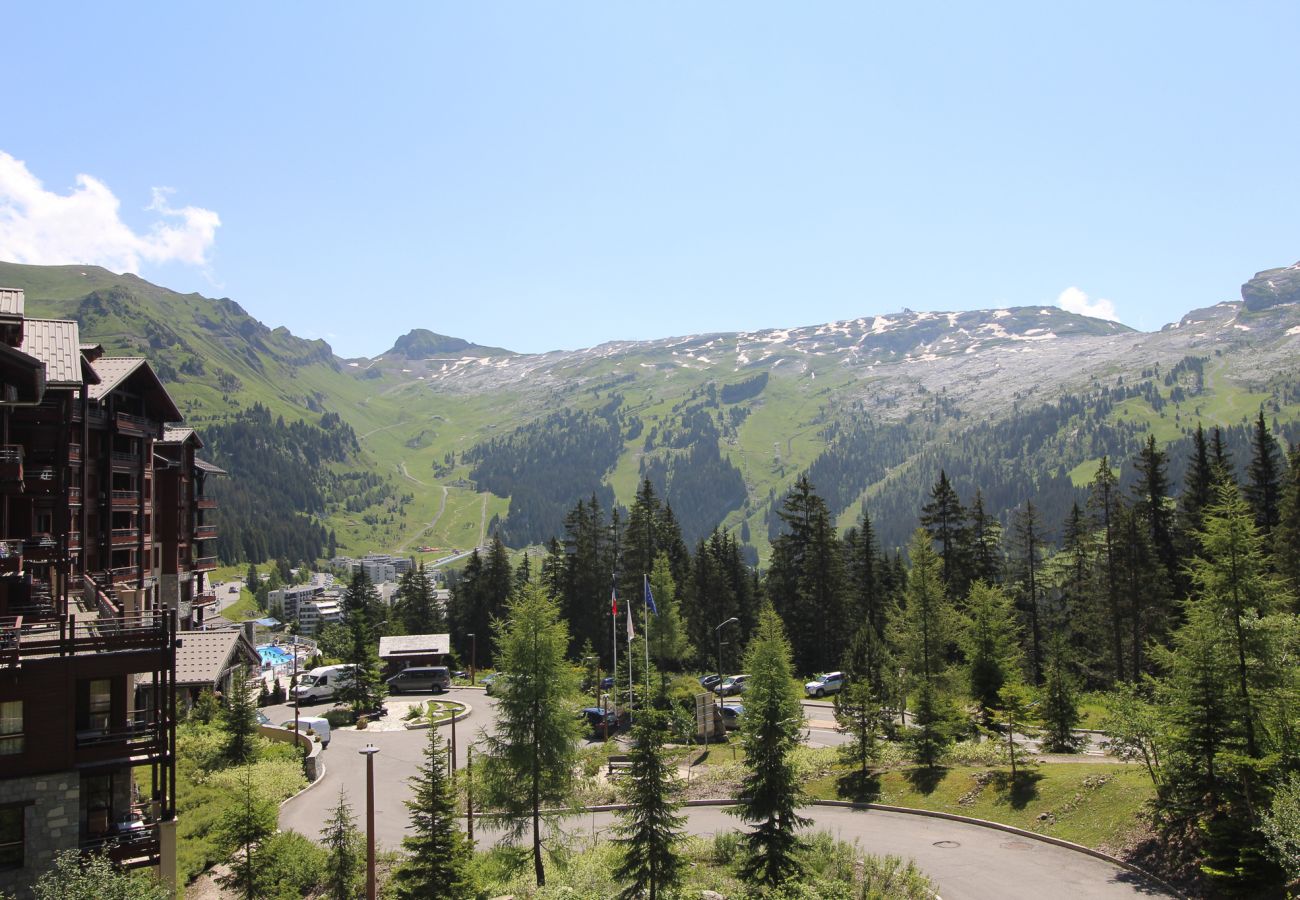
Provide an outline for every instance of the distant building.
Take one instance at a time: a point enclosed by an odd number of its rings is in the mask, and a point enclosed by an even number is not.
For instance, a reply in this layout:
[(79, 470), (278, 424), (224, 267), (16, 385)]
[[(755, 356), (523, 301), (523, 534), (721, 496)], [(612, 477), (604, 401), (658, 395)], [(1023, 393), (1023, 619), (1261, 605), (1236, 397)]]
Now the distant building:
[(385, 636), (380, 638), (379, 655), (380, 660), (385, 666), (386, 674), (390, 675), (412, 666), (429, 666), (446, 665), (450, 655), (450, 634), (426, 634), (418, 635)]
[(268, 595), (268, 608), (273, 610), (277, 608), (283, 612), (283, 617), (287, 619), (299, 618), (300, 605), (305, 601), (321, 597), (326, 589), (323, 583), (309, 583), (311, 584), (287, 586), (270, 591)]
[(322, 629), (331, 624), (341, 623), (343, 619), (341, 604), (337, 599), (327, 599), (323, 597), (302, 602), (298, 611), (298, 616), (301, 633), (308, 636), (317, 635)]

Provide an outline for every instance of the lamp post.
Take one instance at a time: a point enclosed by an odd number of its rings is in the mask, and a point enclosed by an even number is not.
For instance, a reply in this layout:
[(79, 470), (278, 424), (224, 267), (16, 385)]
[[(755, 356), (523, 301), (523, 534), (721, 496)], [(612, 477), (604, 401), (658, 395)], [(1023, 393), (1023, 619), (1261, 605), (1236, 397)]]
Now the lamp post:
[(471, 640), (471, 664), (470, 668), (471, 686), (475, 686), (476, 672), (476, 633), (470, 633), (467, 635)]
[[(297, 687), (298, 664), (297, 641), (297, 635), (293, 635), (293, 674), (291, 680), (292, 685), (291, 690), (294, 695), (294, 707), (295, 711), (294, 722), (294, 729), (295, 735), (300, 734), (299, 722), (300, 714), (299, 698)], [(302, 748), (304, 752), (304, 760), (310, 753), (310, 748), (304, 745)], [(298, 746), (298, 738), (295, 736), (295, 746)]]
[[(739, 618), (733, 616), (722, 622), (715, 629), (715, 636), (717, 643), (717, 657), (718, 683), (715, 687), (715, 693), (721, 698), (722, 670), (722, 652), (721, 654), (722, 643), (720, 633), (722, 628), (730, 624), (737, 623)], [(715, 721), (715, 732), (716, 730), (716, 719)]]
[(906, 681), (907, 669), (901, 666), (898, 671), (900, 699), (900, 718), (902, 727), (906, 729), (907, 686)]
[(374, 801), (373, 758), (378, 749), (372, 743), (357, 751), (366, 756), (367, 782), (366, 800), (367, 804), (366, 822), (367, 832), (367, 871), (366, 900), (376, 900), (375, 838), (374, 833)]

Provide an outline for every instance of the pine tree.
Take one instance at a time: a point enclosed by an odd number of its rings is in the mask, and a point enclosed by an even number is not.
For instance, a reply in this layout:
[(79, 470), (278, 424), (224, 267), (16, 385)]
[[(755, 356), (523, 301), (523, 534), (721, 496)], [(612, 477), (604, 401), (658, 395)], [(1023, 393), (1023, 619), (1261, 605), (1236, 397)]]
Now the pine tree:
[(1165, 580), (1161, 596), (1168, 598), (1180, 593), (1180, 561), (1175, 543), (1174, 508), (1168, 495), (1167, 454), (1157, 448), (1154, 435), (1149, 435), (1135, 464), (1139, 479), (1134, 488), (1133, 506), (1146, 530), (1149, 543), (1164, 571)]
[(1188, 463), (1182, 491), (1179, 500), (1183, 534), (1192, 534), (1201, 528), (1203, 511), (1213, 501), (1214, 471), (1203, 426), (1198, 422), (1193, 438), (1193, 453)]
[(378, 637), (374, 619), (376, 608), (383, 604), (363, 569), (358, 568), (344, 594), (343, 608), (346, 616), (347, 641), (344, 662), (351, 667), (348, 680), (341, 683), (338, 693), (339, 699), (351, 706), (354, 713), (360, 714), (376, 709), (380, 704), (386, 692), (386, 686), (383, 681), (378, 656)]
[(258, 850), (263, 843), (276, 832), (278, 807), (271, 799), (257, 796), (254, 790), (250, 768), (244, 767), (239, 800), (222, 814), (215, 828), (216, 844), (227, 854), (240, 854), (231, 860), (231, 871), (228, 875), (217, 878), (224, 888), (235, 891), (242, 900), (260, 900), (265, 894)]
[(999, 696), (1004, 686), (1019, 679), (1019, 666), (1021, 658), (1020, 632), (1012, 602), (1000, 588), (977, 581), (972, 587), (967, 600), (967, 618), (962, 639), (962, 643), (967, 661), (971, 697), (978, 703), (987, 719), (990, 710), (998, 706)]
[(1300, 446), (1291, 447), (1286, 476), (1282, 485), (1278, 525), (1274, 532), (1272, 546), (1273, 558), (1280, 573), (1286, 578), (1290, 592), (1300, 597)]
[(662, 553), (655, 559), (649, 579), (649, 583), (658, 612), (647, 627), (650, 644), (650, 653), (653, 660), (660, 667), (676, 669), (685, 664), (695, 653), (688, 640), (676, 597), (676, 586), (672, 576), (670, 561), (666, 553)]
[(1227, 448), (1221, 428), (1215, 427), (1212, 434), (1211, 443), (1211, 467), (1214, 474), (1214, 483), (1216, 487), (1229, 483), (1235, 486), (1237, 482), (1235, 465), (1230, 452)]
[(918, 758), (930, 768), (937, 766), (942, 751), (952, 740), (953, 712), (949, 703), (941, 696), (940, 689), (948, 667), (949, 649), (955, 635), (955, 615), (945, 589), (941, 572), (942, 562), (933, 548), (930, 536), (924, 530), (917, 530), (908, 547), (913, 566), (907, 577), (904, 608), (896, 641), (920, 688), (911, 723), (916, 727), (907, 736)]
[(969, 516), (970, 579), (982, 580), (988, 584), (1002, 584), (1005, 567), (1001, 549), (1002, 527), (996, 518), (986, 513), (982, 492), (977, 488)]
[(246, 668), (241, 667), (231, 674), (231, 686), (223, 717), (226, 734), (224, 746), (224, 757), (235, 765), (246, 765), (256, 759), (257, 751), (255, 739), (258, 732), (255, 706), (252, 693), (250, 674)]
[(546, 884), (542, 853), (542, 809), (568, 801), (572, 793), (579, 727), (572, 711), (580, 705), (576, 672), (566, 659), (569, 635), (556, 603), (544, 594), (539, 586), (530, 585), (509, 603), (507, 616), (497, 627), (498, 667), (511, 675), (501, 687), (496, 706), (497, 722), (496, 732), (485, 735), (484, 784), (485, 802), (502, 809), (509, 833), (518, 839), (531, 824), (534, 868), (538, 886)]
[(356, 897), (359, 878), (362, 870), (364, 849), (362, 845), (362, 837), (356, 826), (344, 789), (340, 787), (338, 802), (320, 834), (321, 842), (328, 852), (326, 871), (324, 880), (328, 896), (333, 900), (352, 900)]
[(922, 508), (921, 523), (938, 549), (942, 564), (942, 578), (950, 597), (964, 598), (969, 583), (967, 516), (966, 511), (945, 472), (941, 470), (939, 481), (932, 488), (931, 501)]
[(1267, 542), (1279, 521), (1283, 461), (1278, 443), (1270, 431), (1261, 405), (1252, 435), (1252, 457), (1248, 470), (1248, 479), (1243, 491), (1253, 512), (1256, 526)]
[(886, 716), (881, 697), (868, 681), (849, 680), (835, 698), (834, 714), (837, 722), (837, 731), (848, 736), (849, 740), (840, 747), (840, 756), (845, 763), (856, 770), (859, 787), (865, 788), (870, 767), (878, 752), (879, 737), (885, 723)]
[(620, 895), (627, 900), (647, 896), (652, 900), (657, 900), (663, 891), (675, 888), (682, 879), (682, 860), (677, 849), (686, 817), (678, 812), (680, 804), (675, 798), (682, 788), (675, 769), (663, 752), (664, 723), (660, 714), (647, 710), (640, 713), (631, 750), (625, 801), (629, 806), (618, 813), (620, 821), (616, 828), (622, 857), (614, 873), (616, 879), (630, 882)]
[(770, 607), (761, 610), (757, 629), (746, 654), (746, 671), (751, 674), (745, 696), (746, 714), (742, 720), (741, 737), (746, 770), (734, 815), (755, 826), (746, 836), (749, 854), (741, 867), (741, 877), (748, 882), (769, 886), (778, 885), (798, 876), (804, 869), (799, 859), (800, 842), (795, 832), (810, 822), (796, 813), (804, 798), (791, 755), (799, 744), (803, 714), (793, 680), (790, 648), (780, 619)]
[(1097, 580), (1099, 584), (1099, 594), (1109, 615), (1108, 623), (1111, 641), (1113, 674), (1117, 678), (1123, 678), (1125, 673), (1125, 657), (1123, 647), (1126, 634), (1124, 612), (1121, 602), (1119, 578), (1119, 539), (1117, 528), (1123, 503), (1116, 479), (1107, 456), (1103, 456), (1090, 486), (1088, 503), (1092, 516), (1092, 526), (1100, 536), (1097, 563)]
[(1042, 688), (1041, 715), (1044, 725), (1043, 748), (1046, 752), (1059, 753), (1072, 753), (1078, 748), (1078, 741), (1074, 733), (1080, 719), (1076, 684), (1070, 673), (1065, 641), (1058, 639), (1052, 641), (1047, 661), (1044, 684)]
[(1028, 731), (1025, 726), (1028, 719), (1032, 701), (1031, 691), (1021, 682), (1017, 679), (1004, 685), (999, 693), (999, 706), (1003, 714), (1006, 730), (1006, 740), (1012, 785), (1018, 780), (1018, 766), (1027, 753), (1015, 741), (1015, 735)]
[(1040, 618), (1042, 537), (1035, 508), (1032, 502), (1027, 501), (1023, 509), (1016, 513), (1013, 531), (1015, 547), (1013, 554), (1013, 577), (1016, 587), (1017, 604), (1026, 620), (1031, 641), (1030, 652), (1030, 671), (1034, 684), (1042, 684), (1042, 633)]
[(454, 789), (448, 774), (447, 750), (437, 728), (429, 728), (423, 763), (411, 779), (411, 798), (405, 802), (411, 817), (411, 834), (401, 841), (408, 855), (394, 875), (396, 896), (405, 900), (461, 900), (474, 895), (476, 889), (472, 873), (472, 850), (456, 819), (456, 805)]

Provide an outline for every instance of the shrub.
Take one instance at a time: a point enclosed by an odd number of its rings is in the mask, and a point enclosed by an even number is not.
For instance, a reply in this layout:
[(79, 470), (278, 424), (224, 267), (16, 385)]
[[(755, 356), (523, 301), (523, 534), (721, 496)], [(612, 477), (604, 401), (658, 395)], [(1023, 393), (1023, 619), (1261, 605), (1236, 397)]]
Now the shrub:
[(293, 900), (310, 895), (319, 885), (326, 866), (326, 851), (301, 834), (291, 831), (276, 834), (264, 843), (259, 854), (259, 863), (265, 875), (265, 884), (269, 889), (268, 900)]

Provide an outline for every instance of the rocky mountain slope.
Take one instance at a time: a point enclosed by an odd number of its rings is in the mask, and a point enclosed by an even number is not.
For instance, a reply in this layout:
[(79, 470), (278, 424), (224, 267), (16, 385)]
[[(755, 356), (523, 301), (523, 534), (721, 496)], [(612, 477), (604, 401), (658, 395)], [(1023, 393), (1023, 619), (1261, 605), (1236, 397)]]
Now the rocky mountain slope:
[(889, 546), (903, 541), (938, 470), (944, 467), (967, 500), (979, 486), (992, 513), (1003, 517), (1027, 497), (1048, 496), (1048, 520), (1073, 499), (1102, 454), (1125, 460), (1149, 430), (1176, 455), (1194, 424), (1237, 426), (1264, 405), (1284, 433), (1300, 418), (1300, 267), (1263, 271), (1241, 288), (1242, 299), (1195, 311), (1153, 334), (1043, 306), (947, 313), (905, 311), (821, 325), (622, 342), (573, 351), (521, 355), (416, 328), (375, 360), (338, 360), (327, 345), (264, 326), (232, 301), (181, 294), (91, 267), (0, 266), (0, 284), (26, 288), (30, 313), (77, 318), (87, 339), (154, 359), (195, 424), (225, 422), (259, 406), (286, 420), (354, 431), (359, 451), (319, 463), (325, 499), (311, 513), (336, 531), (343, 549), (473, 546), (497, 526), (517, 545), (545, 539), (577, 499), (597, 495), (604, 503), (629, 502), (641, 478), (648, 476), (673, 503), (692, 538), (722, 524), (763, 554), (770, 535), (773, 506), (800, 472), (808, 471), (846, 525), (867, 505)]

